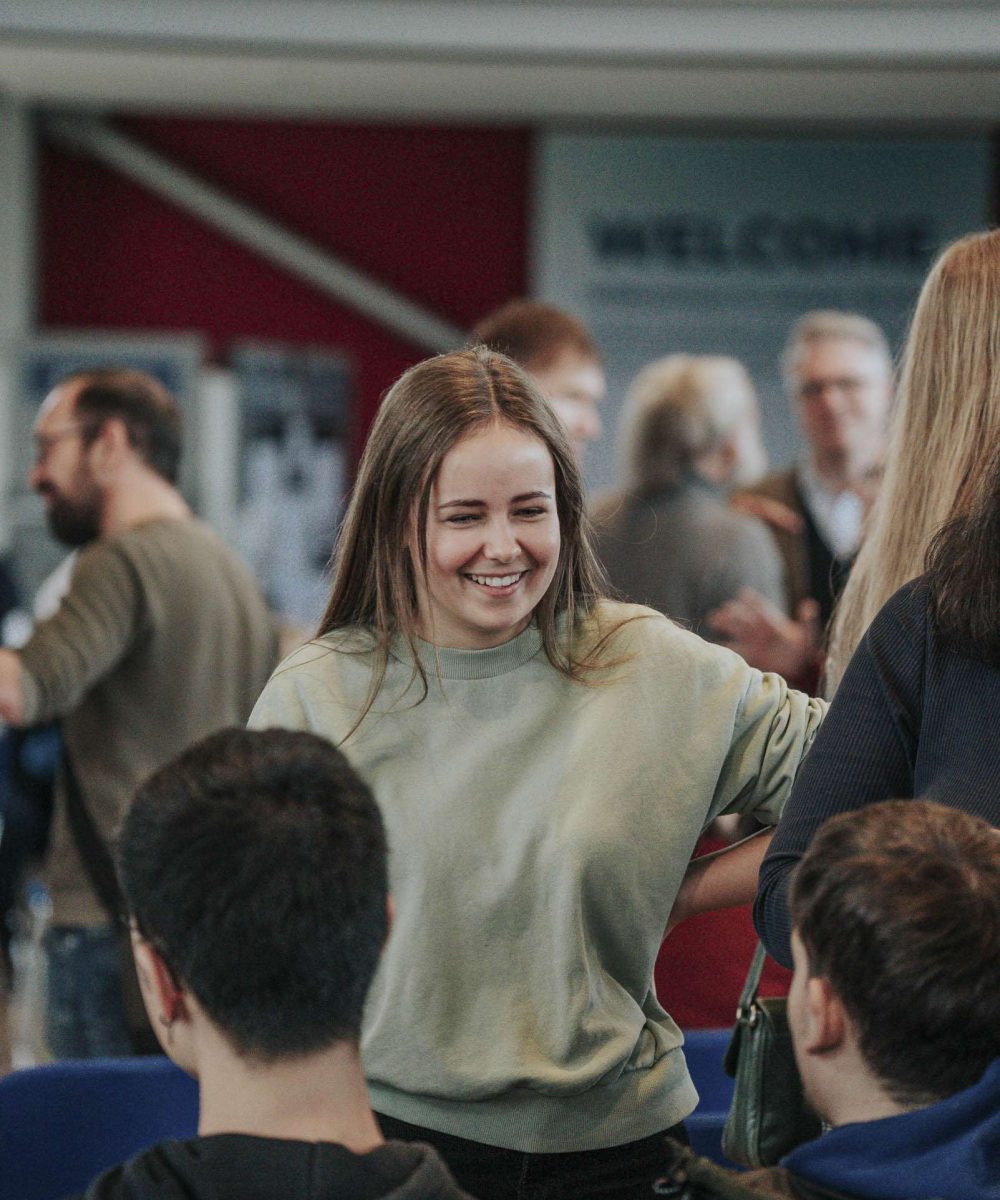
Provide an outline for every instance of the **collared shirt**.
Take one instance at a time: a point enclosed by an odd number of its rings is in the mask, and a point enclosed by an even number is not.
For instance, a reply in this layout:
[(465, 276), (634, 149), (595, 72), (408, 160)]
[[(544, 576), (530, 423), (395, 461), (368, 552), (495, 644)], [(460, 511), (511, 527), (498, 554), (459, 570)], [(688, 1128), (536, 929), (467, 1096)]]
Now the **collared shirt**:
[(819, 531), (836, 558), (843, 559), (852, 558), (859, 546), (865, 509), (861, 498), (852, 488), (837, 492), (831, 489), (819, 476), (812, 463), (807, 461), (798, 466), (798, 476), (803, 499)]

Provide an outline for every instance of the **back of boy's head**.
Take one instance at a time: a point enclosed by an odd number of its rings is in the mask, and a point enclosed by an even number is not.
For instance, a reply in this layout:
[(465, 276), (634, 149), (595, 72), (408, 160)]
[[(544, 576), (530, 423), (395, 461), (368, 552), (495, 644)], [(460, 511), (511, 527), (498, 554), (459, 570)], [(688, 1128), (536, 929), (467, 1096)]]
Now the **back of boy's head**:
[(120, 874), (126, 902), (137, 926), (238, 1052), (269, 1060), (306, 1054), (359, 1036), (363, 1005), (387, 932), (386, 840), (380, 814), (370, 792), (338, 750), (317, 735), (280, 730), (252, 731), (231, 729), (210, 736), (158, 771), (140, 790), (124, 822), (119, 845)]
[(984, 821), (959, 810), (927, 801), (887, 801), (833, 818), (822, 827), (794, 873), (790, 897), (792, 921), (805, 950), (811, 976), (825, 978), (841, 1000), (855, 1028), (861, 1054), (888, 1093), (899, 1103), (915, 1106), (935, 1102), (973, 1085), (1000, 1052), (1000, 835)]

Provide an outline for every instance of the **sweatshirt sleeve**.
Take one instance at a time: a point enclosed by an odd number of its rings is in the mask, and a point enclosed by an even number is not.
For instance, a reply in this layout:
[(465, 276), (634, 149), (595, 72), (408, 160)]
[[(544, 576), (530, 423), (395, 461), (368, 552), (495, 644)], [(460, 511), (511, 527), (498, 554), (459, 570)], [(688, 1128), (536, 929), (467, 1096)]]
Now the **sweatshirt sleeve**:
[(280, 666), (268, 682), (254, 706), (247, 723), (248, 729), (257, 730), (280, 728), (297, 731), (315, 731), (308, 704), (297, 688), (295, 679), (289, 680), (284, 669)]
[(791, 966), (790, 927), (787, 899), (790, 875), (818, 829), (829, 817), (887, 799), (913, 796), (914, 768), (921, 709), (927, 622), (926, 603), (909, 588), (893, 597), (876, 617), (851, 660), (831, 706), (830, 713), (799, 776), (762, 866), (754, 912), (755, 923), (768, 952), (781, 963)]
[(72, 711), (90, 688), (110, 671), (128, 650), (142, 629), (144, 610), (142, 586), (134, 568), (120, 549), (98, 543), (84, 552), (77, 561), (69, 589), (55, 615), (39, 625), (21, 651), (24, 723), (29, 724), (58, 717)]
[(800, 764), (810, 747), (826, 711), (827, 703), (790, 688), (779, 675), (756, 671), (737, 660), (747, 673), (728, 749), (719, 778), (710, 818), (726, 813), (750, 813), (766, 826), (777, 823), (787, 801)]
[(337, 671), (338, 655), (328, 646), (312, 640), (295, 650), (275, 669), (254, 706), (248, 721), (248, 729), (282, 728), (291, 730), (316, 732), (336, 742), (350, 727), (350, 720), (345, 727), (344, 709), (339, 697)]

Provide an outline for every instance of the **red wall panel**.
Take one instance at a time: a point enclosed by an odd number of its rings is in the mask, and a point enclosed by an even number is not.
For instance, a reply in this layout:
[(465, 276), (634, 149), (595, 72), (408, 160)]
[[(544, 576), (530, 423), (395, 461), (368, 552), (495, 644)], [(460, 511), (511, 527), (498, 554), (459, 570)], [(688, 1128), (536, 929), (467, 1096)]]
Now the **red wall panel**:
[[(497, 304), (525, 290), (531, 135), (527, 129), (442, 128), (179, 118), (127, 118), (115, 122), (128, 135), (463, 328)], [(350, 354), (356, 370), (359, 429), (366, 430), (382, 392), (404, 368), (426, 353), (276, 267), (163, 200), (91, 160), (46, 145), (40, 160), (40, 326), (50, 329), (79, 328), (203, 331), (220, 359), (233, 339), (252, 337), (341, 348)]]

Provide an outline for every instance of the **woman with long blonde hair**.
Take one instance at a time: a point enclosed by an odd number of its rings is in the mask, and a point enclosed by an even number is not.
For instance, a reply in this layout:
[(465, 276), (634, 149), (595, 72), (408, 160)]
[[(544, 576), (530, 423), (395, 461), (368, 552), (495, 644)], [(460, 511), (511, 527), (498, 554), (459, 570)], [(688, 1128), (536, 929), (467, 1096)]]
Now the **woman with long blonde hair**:
[(387, 824), (396, 919), (366, 1011), (362, 1051), (374, 1107), (388, 1136), (435, 1144), (468, 1192), (479, 1197), (645, 1197), (662, 1167), (662, 1133), (679, 1126), (696, 1104), (676, 1025), (659, 1005), (650, 981), (667, 922), (750, 898), (764, 845), (753, 840), (687, 867), (702, 828), (722, 811), (751, 812), (773, 825), (823, 707), (648, 609), (605, 600), (589, 543), (579, 468), (559, 419), (528, 376), (505, 357), (480, 348), (418, 363), (389, 390), (373, 427), (339, 542), (330, 604), (317, 637), (278, 668), (253, 712), (252, 724), (308, 729), (336, 742), (374, 790)]
[(992, 449), (1000, 437), (1000, 231), (968, 236), (950, 245), (934, 266), (921, 292), (903, 353), (883, 483), (872, 513), (868, 532), (859, 552), (832, 623), (827, 664), (827, 694), (834, 693), (850, 658), (877, 612), (898, 588), (921, 572), (931, 538), (946, 521), (967, 511), (982, 489)]
[(1000, 314), (1000, 230), (963, 237), (948, 247), (933, 266), (917, 303), (903, 355), (883, 486), (873, 511), (870, 526), (833, 621), (828, 662), (828, 690), (835, 693), (829, 717), (798, 780), (763, 867), (755, 915), (769, 949), (781, 962), (790, 962), (786, 893), (788, 876), (818, 826), (833, 813), (885, 799), (924, 795), (963, 807), (1000, 825), (1000, 670), (988, 631), (991, 620), (1000, 628), (1000, 540), (995, 540), (1000, 509)]

